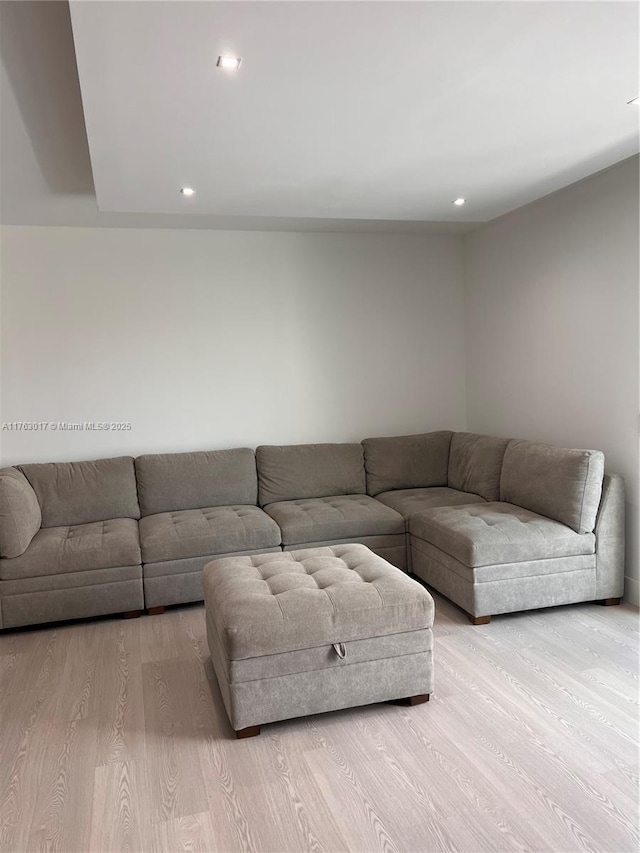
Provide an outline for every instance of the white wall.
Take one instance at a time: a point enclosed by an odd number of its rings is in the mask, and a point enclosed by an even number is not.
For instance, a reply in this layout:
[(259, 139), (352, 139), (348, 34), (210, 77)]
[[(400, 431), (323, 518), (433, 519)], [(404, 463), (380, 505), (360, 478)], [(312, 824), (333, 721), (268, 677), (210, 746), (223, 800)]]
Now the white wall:
[(628, 511), (627, 571), (626, 597), (638, 605), (638, 363), (638, 158), (634, 158), (497, 220), (464, 238), (465, 264), (467, 363), (467, 413), (469, 430), (525, 438), (567, 446), (603, 449), (608, 471), (624, 474), (627, 483)]
[(131, 432), (0, 432), (2, 463), (93, 458), (106, 455), (279, 443), (358, 440), (366, 436), (465, 426), (463, 290), (460, 237), (449, 236), (285, 233), (37, 227), (2, 228), (2, 420), (38, 422), (131, 421)]

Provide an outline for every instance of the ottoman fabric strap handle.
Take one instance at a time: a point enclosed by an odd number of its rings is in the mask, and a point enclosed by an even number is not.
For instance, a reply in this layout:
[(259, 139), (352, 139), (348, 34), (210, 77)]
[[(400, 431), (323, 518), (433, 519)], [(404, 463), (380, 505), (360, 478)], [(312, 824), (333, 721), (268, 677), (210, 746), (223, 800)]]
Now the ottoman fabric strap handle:
[(344, 659), (346, 656), (346, 648), (344, 643), (334, 643), (333, 648), (336, 653), (340, 659)]

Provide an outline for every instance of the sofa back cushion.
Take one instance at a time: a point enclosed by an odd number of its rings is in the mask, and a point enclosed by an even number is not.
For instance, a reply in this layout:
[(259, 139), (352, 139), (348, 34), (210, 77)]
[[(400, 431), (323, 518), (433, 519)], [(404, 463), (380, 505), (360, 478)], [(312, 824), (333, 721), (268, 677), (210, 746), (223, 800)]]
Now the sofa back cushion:
[(448, 463), (452, 431), (435, 431), (424, 434), (388, 437), (368, 438), (362, 442), (364, 450), (367, 485), (367, 493), (372, 496), (391, 490), (398, 489), (423, 488), (447, 486)]
[(142, 455), (135, 460), (139, 499), (142, 515), (146, 516), (166, 512), (221, 506), (242, 505), (257, 505), (257, 477), (254, 451), (247, 447), (224, 450)]
[(602, 452), (593, 450), (566, 449), (522, 440), (512, 440), (507, 447), (503, 461), (501, 479), (501, 501), (517, 505), (567, 525), (578, 533), (591, 533), (594, 528), (601, 496), (604, 471), (604, 456)]
[(479, 495), (489, 501), (498, 501), (500, 497), (500, 480), (503, 459), (509, 440), (483, 435), (461, 432), (457, 432), (452, 436), (450, 451), (448, 473), (448, 484), (450, 488)]
[(42, 521), (42, 515), (36, 494), (27, 479), (18, 469), (12, 467), (0, 469), (0, 557), (14, 558), (23, 554), (40, 528)]
[(127, 456), (79, 462), (32, 464), (19, 466), (36, 493), (42, 512), (42, 527), (52, 527), (83, 524), (117, 518), (140, 518), (138, 503), (133, 458)]
[(366, 493), (366, 486), (362, 446), (358, 444), (342, 443), (338, 444), (314, 444), (279, 446), (265, 445), (257, 448), (256, 454), (259, 482), (259, 502), (261, 506), (280, 501)]

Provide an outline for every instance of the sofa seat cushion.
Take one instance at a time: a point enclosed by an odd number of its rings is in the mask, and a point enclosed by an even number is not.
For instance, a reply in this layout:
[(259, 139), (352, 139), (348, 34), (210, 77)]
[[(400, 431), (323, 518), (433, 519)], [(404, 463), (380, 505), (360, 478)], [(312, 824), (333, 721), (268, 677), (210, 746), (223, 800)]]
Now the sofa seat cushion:
[(595, 553), (595, 538), (593, 534), (577, 534), (569, 527), (512, 504), (497, 502), (492, 502), (455, 507), (445, 507), (426, 510), (411, 517), (410, 530), (411, 535), (430, 543), (469, 567), (473, 567), (590, 554)]
[(141, 559), (137, 521), (126, 518), (70, 526), (43, 528), (37, 533), (24, 554), (14, 558), (0, 560), (0, 580), (10, 580), (81, 571), (140, 565)]
[(264, 512), (257, 507), (245, 505), (233, 505), (162, 513), (143, 517), (140, 521), (140, 536), (144, 563), (152, 563), (171, 560), (269, 548), (280, 545), (280, 532), (276, 523)]
[(392, 508), (408, 519), (417, 512), (436, 507), (461, 505), (473, 503), (485, 503), (484, 499), (478, 495), (446, 487), (406, 489), (388, 491), (376, 495), (376, 500)]
[(404, 518), (394, 510), (365, 495), (356, 494), (278, 502), (268, 505), (266, 511), (277, 523), (282, 531), (282, 541), (284, 546), (332, 540), (347, 540), (352, 537), (358, 537), (400, 534), (405, 532)]

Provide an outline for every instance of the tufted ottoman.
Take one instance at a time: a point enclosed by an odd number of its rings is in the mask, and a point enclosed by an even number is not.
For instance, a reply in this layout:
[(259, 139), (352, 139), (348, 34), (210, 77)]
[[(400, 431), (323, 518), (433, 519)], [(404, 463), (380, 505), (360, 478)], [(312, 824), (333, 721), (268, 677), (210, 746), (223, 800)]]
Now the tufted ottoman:
[(432, 649), (433, 599), (422, 586), (361, 544), (346, 544), (295, 551), (223, 558), (211, 562), (203, 569), (208, 645), (226, 709), (237, 738), (258, 735), (261, 724), (310, 714), (403, 698), (414, 704), (428, 700), (433, 684)]

